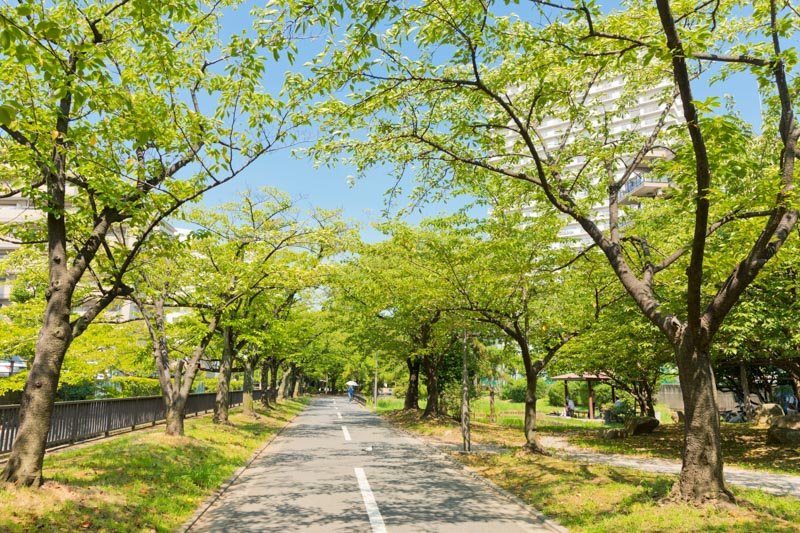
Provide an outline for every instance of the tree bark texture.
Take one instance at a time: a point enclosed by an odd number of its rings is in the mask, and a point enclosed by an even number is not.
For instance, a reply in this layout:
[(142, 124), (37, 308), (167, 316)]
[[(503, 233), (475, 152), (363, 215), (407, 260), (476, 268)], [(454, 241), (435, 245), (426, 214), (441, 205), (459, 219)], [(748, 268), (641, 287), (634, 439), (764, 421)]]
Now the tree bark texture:
[(298, 398), (301, 396), (301, 392), (303, 379), (303, 374), (298, 371), (294, 372), (295, 377), (294, 381), (294, 385), (292, 394), (292, 398)]
[(286, 368), (282, 368), (282, 374), (279, 386), (277, 390), (277, 397), (281, 399), (286, 399), (286, 392), (290, 375), (290, 371)]
[(270, 361), (270, 381), (269, 394), (271, 402), (276, 405), (278, 397), (278, 373), (280, 362), (276, 357), (272, 357)]
[(676, 354), (685, 412), (684, 456), (680, 478), (672, 492), (681, 499), (695, 501), (715, 500), (720, 499), (733, 500), (733, 497), (724, 485), (719, 416), (715, 393), (716, 387), (709, 354), (706, 349), (698, 347), (690, 335), (685, 334), (680, 345), (676, 348)]
[(261, 369), (261, 374), (260, 385), (262, 393), (261, 401), (264, 407), (269, 408), (271, 407), (270, 402), (270, 380), (269, 382), (270, 374), (270, 359), (267, 359), (262, 362)]
[(181, 402), (166, 408), (166, 434), (172, 436), (184, 436), (185, 402)]
[(490, 399), (490, 405), (489, 422), (493, 423), (496, 422), (495, 399), (495, 395), (494, 384), (492, 383), (489, 395)]
[(744, 418), (746, 422), (752, 418), (752, 410), (750, 400), (749, 378), (748, 373), (747, 364), (741, 361), (740, 366), (740, 377), (742, 393), (742, 401)]
[(43, 483), (42, 468), (47, 436), (49, 430), (62, 362), (72, 339), (69, 317), (72, 289), (61, 291), (55, 291), (50, 294), (45, 311), (43, 326), (36, 344), (34, 361), (26, 382), (21, 400), (19, 429), (10, 456), (0, 479), (21, 486), (39, 486)]
[(406, 361), (409, 372), (409, 376), (408, 387), (405, 394), (404, 405), (404, 410), (419, 410), (418, 400), (419, 402), (419, 384), (420, 360), (417, 358), (412, 359), (410, 356)]
[(249, 358), (245, 358), (244, 363), (243, 392), (243, 414), (253, 417), (257, 417), (254, 407), (253, 392), (253, 363)]
[(215, 401), (214, 414), (212, 420), (215, 424), (229, 424), (229, 411), (230, 383), (234, 353), (233, 355), (233, 349), (234, 341), (232, 328), (226, 325), (223, 329), (223, 350), (218, 379), (218, 386)]
[(423, 366), (426, 378), (427, 393), (428, 393), (426, 406), (422, 416), (425, 418), (438, 415), (440, 411), (439, 408), (439, 401), (440, 397), (439, 390), (439, 382), (437, 358), (430, 355), (425, 355), (423, 362)]
[(536, 430), (536, 408), (537, 398), (536, 393), (538, 376), (538, 372), (526, 372), (526, 392), (525, 405), (524, 428), (527, 447), (534, 451), (543, 451), (538, 442)]

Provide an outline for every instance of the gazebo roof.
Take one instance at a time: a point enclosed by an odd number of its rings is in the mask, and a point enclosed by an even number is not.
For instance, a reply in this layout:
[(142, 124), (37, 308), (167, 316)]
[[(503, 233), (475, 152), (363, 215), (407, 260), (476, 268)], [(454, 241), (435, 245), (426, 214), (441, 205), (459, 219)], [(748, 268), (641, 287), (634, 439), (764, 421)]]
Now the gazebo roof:
[(589, 373), (578, 374), (574, 373), (570, 373), (552, 377), (549, 379), (556, 381), (560, 380), (567, 381), (607, 381), (611, 379), (609, 376), (602, 373), (593, 374)]

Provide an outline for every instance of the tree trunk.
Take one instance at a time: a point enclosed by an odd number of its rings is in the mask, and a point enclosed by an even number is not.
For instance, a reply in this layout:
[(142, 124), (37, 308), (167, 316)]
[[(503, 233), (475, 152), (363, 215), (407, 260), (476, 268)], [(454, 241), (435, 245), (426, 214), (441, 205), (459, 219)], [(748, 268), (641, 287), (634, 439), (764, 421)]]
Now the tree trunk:
[(185, 404), (185, 402), (178, 400), (166, 408), (166, 434), (169, 436), (184, 436)]
[(233, 357), (233, 332), (230, 326), (223, 327), (223, 350), (218, 381), (218, 387), (215, 402), (214, 414), (212, 420), (216, 424), (229, 424), (229, 407), (230, 385)]
[(647, 416), (654, 418), (656, 417), (654, 397), (653, 391), (654, 389), (650, 382), (645, 382), (643, 386), (645, 393), (645, 404), (647, 412)]
[(272, 404), (277, 405), (278, 392), (278, 375), (279, 363), (280, 363), (276, 357), (272, 357), (270, 363), (270, 383), (269, 392), (270, 400)]
[(282, 372), (281, 381), (280, 379), (280, 384), (277, 390), (277, 397), (281, 399), (286, 399), (286, 392), (290, 375), (289, 369), (284, 368)]
[(300, 372), (296, 372), (294, 383), (293, 393), (292, 394), (292, 398), (298, 398), (301, 396), (301, 392), (303, 377)]
[(741, 383), (744, 420), (747, 421), (751, 419), (752, 411), (750, 401), (749, 379), (748, 375), (747, 366), (744, 362), (740, 362), (740, 379)]
[(263, 361), (261, 368), (261, 376), (260, 385), (262, 393), (261, 402), (265, 408), (270, 408), (270, 380), (269, 382), (270, 374), (270, 359), (268, 359)]
[(249, 416), (257, 418), (258, 417), (254, 409), (253, 392), (253, 363), (249, 358), (245, 358), (244, 363), (243, 394), (243, 414)]
[(490, 398), (490, 405), (489, 422), (493, 423), (496, 422), (495, 399), (495, 395), (494, 384), (491, 385), (489, 396)]
[(72, 333), (69, 321), (71, 292), (71, 288), (63, 291), (54, 290), (50, 294), (44, 316), (44, 323), (37, 341), (34, 361), (26, 381), (21, 401), (19, 428), (8, 460), (2, 473), (0, 480), (12, 483), (19, 486), (39, 486), (43, 483), (42, 468), (47, 436), (49, 431), (57, 387), (62, 363), (66, 352), (72, 340)]
[(684, 458), (680, 477), (673, 489), (673, 494), (680, 499), (690, 501), (716, 500), (721, 499), (733, 501), (733, 496), (724, 485), (719, 416), (715, 391), (716, 387), (708, 351), (704, 348), (698, 347), (689, 334), (685, 332), (676, 350), (676, 354), (685, 412)]
[(526, 392), (525, 405), (524, 430), (526, 441), (526, 448), (537, 453), (545, 453), (544, 448), (539, 444), (536, 431), (537, 399), (536, 391), (537, 389), (538, 371), (531, 368), (531, 370), (526, 370)]
[(422, 416), (424, 418), (439, 414), (439, 397), (438, 370), (436, 363), (431, 356), (425, 356), (424, 366), (428, 396), (427, 397), (427, 404)]
[(655, 408), (654, 403), (652, 397), (652, 395), (648, 394), (646, 405), (647, 411), (647, 416), (650, 417), (655, 418), (656, 416)]
[(420, 359), (413, 359), (409, 357), (406, 361), (409, 372), (409, 378), (408, 387), (406, 391), (404, 403), (404, 410), (418, 410), (419, 390), (419, 383)]

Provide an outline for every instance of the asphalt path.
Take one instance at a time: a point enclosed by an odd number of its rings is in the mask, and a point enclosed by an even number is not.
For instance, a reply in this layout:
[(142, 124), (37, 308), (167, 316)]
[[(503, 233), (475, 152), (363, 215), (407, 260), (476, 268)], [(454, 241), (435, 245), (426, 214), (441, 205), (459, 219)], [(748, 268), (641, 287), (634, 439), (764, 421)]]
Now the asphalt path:
[(261, 531), (436, 532), (486, 532), (555, 531), (552, 526), (526, 508), (513, 502), (463, 470), (420, 441), (389, 426), (373, 413), (343, 397), (323, 397), (315, 399), (199, 518), (189, 530), (193, 532), (235, 531), (240, 532)]

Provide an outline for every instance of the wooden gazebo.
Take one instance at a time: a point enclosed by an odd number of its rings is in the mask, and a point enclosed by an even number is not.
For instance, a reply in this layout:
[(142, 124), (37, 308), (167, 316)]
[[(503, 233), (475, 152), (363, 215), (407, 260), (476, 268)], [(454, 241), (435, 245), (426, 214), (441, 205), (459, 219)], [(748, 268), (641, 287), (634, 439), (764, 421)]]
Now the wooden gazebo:
[[(586, 381), (588, 385), (589, 400), (588, 411), (588, 419), (594, 419), (594, 397), (593, 382), (604, 382), (611, 381), (610, 377), (602, 373), (592, 374), (587, 373), (581, 374), (570, 373), (549, 378), (555, 381), (564, 381), (565, 407), (566, 409), (569, 396), (568, 387), (568, 381)], [(612, 402), (616, 402), (616, 395), (613, 383), (611, 386)]]

